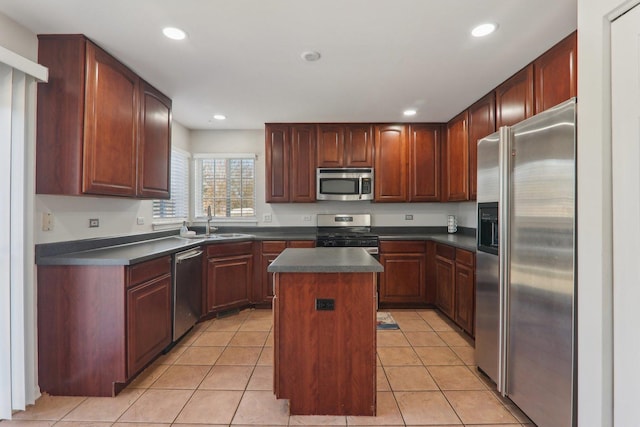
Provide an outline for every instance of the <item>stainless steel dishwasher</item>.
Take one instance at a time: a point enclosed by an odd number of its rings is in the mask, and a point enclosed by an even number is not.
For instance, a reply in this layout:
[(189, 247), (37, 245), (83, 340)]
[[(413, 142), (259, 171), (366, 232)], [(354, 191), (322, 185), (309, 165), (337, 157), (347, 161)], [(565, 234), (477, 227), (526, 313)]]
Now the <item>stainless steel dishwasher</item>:
[(203, 252), (201, 248), (195, 248), (190, 250), (174, 254), (173, 297), (173, 342), (175, 342), (183, 336), (197, 321), (200, 317), (202, 312), (202, 256)]

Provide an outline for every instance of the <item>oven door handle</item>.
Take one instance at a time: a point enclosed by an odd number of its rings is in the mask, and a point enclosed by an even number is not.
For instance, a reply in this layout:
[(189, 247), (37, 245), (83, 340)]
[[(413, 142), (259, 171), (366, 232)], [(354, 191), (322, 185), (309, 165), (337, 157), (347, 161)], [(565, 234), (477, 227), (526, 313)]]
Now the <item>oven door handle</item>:
[(363, 248), (371, 255), (378, 255), (379, 253), (379, 248), (377, 247), (365, 247), (367, 248)]

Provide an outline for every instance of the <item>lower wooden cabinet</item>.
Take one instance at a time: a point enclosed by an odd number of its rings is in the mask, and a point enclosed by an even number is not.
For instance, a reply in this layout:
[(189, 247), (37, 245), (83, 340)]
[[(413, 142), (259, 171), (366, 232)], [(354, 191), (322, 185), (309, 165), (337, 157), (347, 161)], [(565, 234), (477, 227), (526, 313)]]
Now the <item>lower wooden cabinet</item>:
[(127, 290), (127, 376), (131, 377), (142, 369), (150, 361), (171, 343), (172, 335), (171, 296), (172, 284), (170, 270), (168, 273)]
[(207, 281), (206, 296), (207, 312), (213, 312), (222, 311), (248, 305), (250, 301), (251, 286), (253, 278), (253, 242), (234, 243), (211, 245), (207, 247)]
[(436, 244), (435, 268), (436, 290), (436, 304), (440, 310), (453, 320), (463, 329), (473, 337), (474, 331), (475, 305), (475, 256), (473, 252), (468, 251), (441, 244)]
[(264, 241), (258, 243), (260, 250), (258, 255), (259, 261), (260, 274), (255, 276), (256, 283), (254, 287), (253, 302), (260, 305), (271, 305), (274, 294), (273, 278), (273, 274), (267, 271), (268, 267), (277, 257), (283, 251), (288, 247), (293, 248), (311, 248), (315, 247), (315, 241), (311, 240), (288, 241), (282, 240)]
[(403, 303), (413, 305), (417, 304), (422, 305), (427, 303), (426, 280), (426, 246), (424, 241), (380, 241), (380, 262), (384, 268), (384, 272), (380, 273), (378, 301), (383, 305), (387, 303)]
[(54, 395), (81, 396), (112, 396), (119, 392), (131, 378), (152, 361), (171, 341), (171, 256), (165, 256), (131, 266), (38, 266), (37, 310), (38, 314), (38, 377), (41, 391)]

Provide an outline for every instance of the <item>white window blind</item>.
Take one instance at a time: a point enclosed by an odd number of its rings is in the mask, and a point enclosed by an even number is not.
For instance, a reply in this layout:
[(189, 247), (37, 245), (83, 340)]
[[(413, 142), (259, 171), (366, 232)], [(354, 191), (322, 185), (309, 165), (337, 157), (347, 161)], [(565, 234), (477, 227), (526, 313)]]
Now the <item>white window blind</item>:
[(212, 215), (217, 218), (255, 218), (255, 155), (219, 154), (196, 155), (195, 168), (195, 217), (207, 217), (207, 208), (211, 205)]
[(170, 191), (171, 197), (169, 200), (153, 200), (153, 216), (154, 220), (168, 220), (183, 221), (188, 220), (189, 216), (189, 153), (175, 148), (172, 149), (171, 166), (171, 187)]

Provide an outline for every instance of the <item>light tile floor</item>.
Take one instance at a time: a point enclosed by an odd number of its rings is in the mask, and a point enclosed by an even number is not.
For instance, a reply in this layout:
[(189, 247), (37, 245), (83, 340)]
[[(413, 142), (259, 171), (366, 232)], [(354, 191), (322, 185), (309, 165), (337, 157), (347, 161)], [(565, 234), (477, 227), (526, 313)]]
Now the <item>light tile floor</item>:
[(273, 339), (271, 310), (246, 310), (234, 315), (198, 324), (179, 344), (144, 371), (116, 398), (58, 397), (45, 395), (25, 411), (14, 414), (14, 420), (1, 422), (1, 427), (19, 426), (102, 427), (157, 427), (199, 425), (267, 426), (354, 425), (399, 426), (405, 425), (511, 427), (533, 425), (514, 405), (497, 394), (494, 387), (474, 366), (474, 351), (471, 341), (436, 310), (390, 310), (401, 329), (378, 331), (377, 417), (333, 416), (289, 416), (286, 401), (276, 400), (272, 392)]

